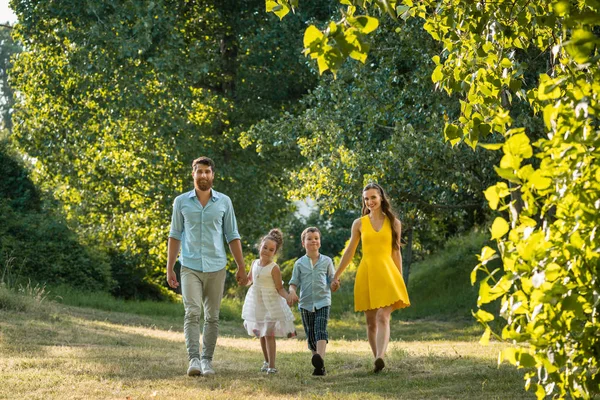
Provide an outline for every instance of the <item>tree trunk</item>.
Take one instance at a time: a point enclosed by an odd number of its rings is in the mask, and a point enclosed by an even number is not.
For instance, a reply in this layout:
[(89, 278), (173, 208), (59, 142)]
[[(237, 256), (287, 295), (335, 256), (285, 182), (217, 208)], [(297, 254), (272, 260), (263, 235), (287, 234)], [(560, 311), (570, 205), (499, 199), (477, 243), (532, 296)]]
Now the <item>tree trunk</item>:
[(402, 263), (403, 279), (407, 287), (408, 285), (410, 269), (412, 262), (413, 251), (412, 247), (413, 243), (413, 229), (411, 228), (406, 231), (406, 239), (407, 241), (402, 253)]

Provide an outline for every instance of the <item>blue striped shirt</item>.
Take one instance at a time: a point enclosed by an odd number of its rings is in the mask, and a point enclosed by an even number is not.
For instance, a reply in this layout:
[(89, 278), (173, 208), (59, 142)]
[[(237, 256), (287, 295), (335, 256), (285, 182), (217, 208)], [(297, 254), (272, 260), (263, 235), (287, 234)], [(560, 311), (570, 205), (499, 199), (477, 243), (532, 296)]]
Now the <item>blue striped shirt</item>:
[(204, 208), (200, 203), (194, 190), (185, 193), (175, 198), (173, 206), (172, 220), (169, 237), (176, 239), (181, 241), (181, 251), (179, 259), (182, 265), (188, 268), (203, 272), (214, 272), (223, 269), (226, 265), (227, 260), (224, 241), (230, 242), (241, 238), (238, 232), (237, 224), (231, 199), (227, 196), (212, 189), (210, 199)]

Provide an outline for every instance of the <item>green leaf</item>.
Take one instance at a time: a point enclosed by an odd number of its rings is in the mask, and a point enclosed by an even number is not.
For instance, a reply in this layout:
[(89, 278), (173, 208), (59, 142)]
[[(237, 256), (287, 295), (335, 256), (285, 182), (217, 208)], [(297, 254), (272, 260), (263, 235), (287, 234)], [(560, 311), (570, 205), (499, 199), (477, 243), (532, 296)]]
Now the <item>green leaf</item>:
[(508, 348), (503, 349), (500, 353), (500, 354), (498, 362), (499, 364), (503, 361), (507, 361), (511, 364), (516, 365), (517, 361), (517, 355), (519, 351), (517, 348), (508, 347), (510, 348)]
[(496, 217), (496, 218), (493, 223), (491, 229), (491, 235), (492, 233), (491, 239), (499, 239), (507, 233), (509, 229), (509, 225), (504, 218), (500, 217)]
[(410, 9), (410, 7), (406, 5), (400, 5), (396, 7), (396, 12), (398, 16), (405, 20), (410, 17), (409, 13)]
[(546, 189), (551, 185), (552, 181), (551, 179), (544, 176), (542, 171), (538, 169), (534, 173), (529, 176), (528, 181), (535, 189), (540, 190)]
[(510, 68), (512, 66), (512, 62), (507, 58), (503, 58), (501, 61), (500, 65), (504, 68)]
[(488, 262), (498, 257), (495, 250), (487, 246), (484, 246), (480, 254), (477, 256), (480, 262), (485, 265)]
[(577, 63), (582, 64), (588, 62), (591, 53), (596, 45), (599, 41), (593, 33), (587, 30), (582, 29), (578, 29), (573, 32), (570, 40), (566, 44), (566, 50), (573, 58)]
[(502, 148), (503, 144), (504, 143), (483, 143), (479, 142), (477, 145), (486, 149), (494, 151)]
[(504, 144), (503, 147), (505, 154), (515, 156), (526, 159), (532, 157), (533, 151), (529, 139), (525, 133), (520, 133), (512, 135)]
[(540, 74), (540, 81), (538, 89), (538, 99), (543, 101), (546, 100), (553, 100), (561, 97), (561, 84), (564, 80), (563, 77), (556, 79), (551, 79), (547, 74)]
[(433, 83), (436, 83), (442, 80), (443, 79), (443, 75), (442, 71), (443, 67), (442, 65), (438, 65), (434, 70), (432, 74), (432, 79)]
[(534, 357), (528, 353), (522, 352), (521, 352), (519, 356), (518, 362), (518, 366), (521, 367), (527, 368), (531, 368), (536, 366), (536, 362)]
[(570, 10), (570, 2), (567, 0), (561, 0), (554, 2), (552, 5), (554, 13), (559, 16), (563, 16), (568, 14)]
[(305, 48), (309, 48), (314, 42), (319, 41), (323, 39), (324, 35), (316, 26), (312, 25), (311, 25), (305, 30), (303, 43)]
[(500, 182), (497, 184), (490, 187), (483, 192), (490, 205), (490, 208), (497, 209), (500, 199), (509, 196), (510, 192), (505, 182)]
[(512, 169), (504, 168), (500, 168), (494, 165), (494, 169), (498, 175), (502, 178), (510, 181), (516, 183), (521, 183), (520, 179), (517, 177)]
[[(489, 342), (490, 337), (491, 333), (491, 329), (488, 325), (485, 330), (482, 336), (479, 341), (480, 344), (483, 345), (487, 345)], [(492, 317), (493, 319), (493, 316)]]
[(479, 309), (474, 315), (473, 313), (474, 316), (479, 322), (486, 323), (494, 320), (494, 315), (481, 309)]
[(368, 16), (360, 16), (356, 17), (351, 17), (347, 19), (348, 23), (352, 26), (356, 28), (360, 33), (367, 34), (372, 32), (377, 28), (379, 24), (379, 20), (376, 18)]

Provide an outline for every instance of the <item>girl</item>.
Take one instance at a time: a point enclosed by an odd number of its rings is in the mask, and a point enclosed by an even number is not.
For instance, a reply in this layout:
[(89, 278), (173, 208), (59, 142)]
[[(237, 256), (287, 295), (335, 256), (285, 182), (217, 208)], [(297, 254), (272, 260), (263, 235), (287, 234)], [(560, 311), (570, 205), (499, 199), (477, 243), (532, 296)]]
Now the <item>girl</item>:
[[(301, 242), (306, 251), (306, 255), (297, 260), (294, 265), (289, 290), (288, 304), (292, 305), (299, 300), (299, 309), (302, 315), (302, 320), (308, 342), (308, 346), (312, 353), (312, 364), (314, 368), (313, 375), (325, 375), (324, 358), (328, 337), (327, 326), (331, 302), (331, 295), (330, 284), (335, 272), (331, 258), (319, 253), (320, 244), (320, 230), (315, 227), (308, 227), (301, 233)], [(300, 300), (295, 292), (300, 287)]]
[(385, 367), (384, 358), (389, 341), (390, 331), (389, 321), (392, 311), (401, 308), (409, 307), (410, 303), (405, 284), (402, 277), (402, 264), (400, 250), (401, 224), (392, 211), (390, 203), (386, 196), (382, 187), (375, 183), (370, 183), (362, 191), (363, 198), (362, 217), (353, 222), (350, 241), (342, 257), (332, 285), (334, 292), (339, 286), (339, 277), (353, 258), (359, 241), (362, 240), (363, 257), (357, 270), (354, 289), (355, 311), (364, 311), (366, 317), (368, 338), (375, 359), (374, 364), (374, 373), (380, 372)]
[(296, 335), (293, 315), (286, 302), (288, 294), (282, 285), (281, 273), (277, 264), (273, 261), (276, 254), (281, 248), (283, 243), (283, 235), (279, 229), (272, 229), (261, 241), (259, 247), (260, 258), (252, 263), (250, 274), (250, 281), (252, 285), (247, 293), (243, 307), (242, 314), (244, 321), (244, 326), (249, 334), (260, 338), (261, 346), (264, 357), (264, 361), (261, 371), (271, 374), (278, 372), (275, 367), (276, 353), (276, 347), (275, 336), (292, 337)]

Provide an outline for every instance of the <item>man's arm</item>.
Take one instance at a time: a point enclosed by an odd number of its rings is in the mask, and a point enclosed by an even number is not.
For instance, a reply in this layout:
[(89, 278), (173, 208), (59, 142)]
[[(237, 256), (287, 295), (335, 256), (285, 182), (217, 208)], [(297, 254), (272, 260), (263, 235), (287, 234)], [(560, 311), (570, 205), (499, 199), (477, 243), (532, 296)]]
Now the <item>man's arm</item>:
[(247, 284), (248, 279), (245, 267), (245, 263), (240, 239), (235, 239), (229, 242), (229, 247), (237, 266), (236, 277), (238, 284), (242, 286)]
[(179, 206), (177, 199), (176, 199), (173, 204), (172, 218), (168, 241), (167, 277), (168, 285), (172, 288), (177, 288), (179, 285), (176, 275), (174, 271), (174, 266), (180, 251), (181, 245), (181, 239), (184, 228), (184, 219)]
[(179, 254), (180, 249), (181, 241), (171, 237), (168, 237), (168, 249), (167, 272), (167, 279), (168, 285), (172, 288), (177, 288), (179, 285), (176, 275), (174, 271), (174, 266), (176, 261)]
[(224, 216), (223, 223), (225, 239), (228, 243), (231, 252), (237, 265), (236, 278), (238, 284), (243, 286), (247, 284), (248, 280), (243, 255), (241, 243), (241, 237), (238, 232), (235, 214), (231, 200), (227, 198), (228, 200)]

